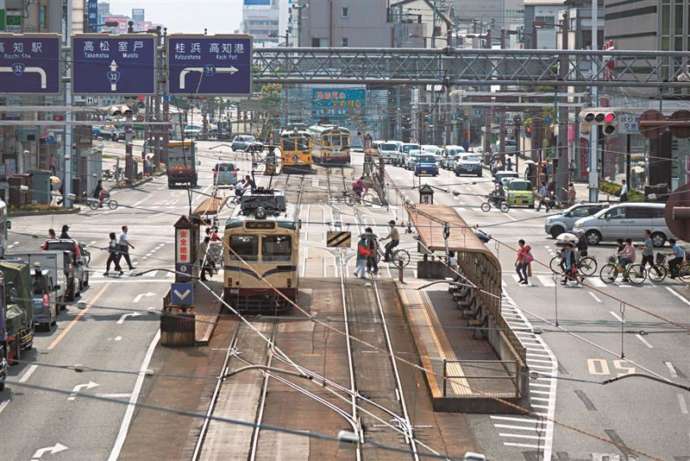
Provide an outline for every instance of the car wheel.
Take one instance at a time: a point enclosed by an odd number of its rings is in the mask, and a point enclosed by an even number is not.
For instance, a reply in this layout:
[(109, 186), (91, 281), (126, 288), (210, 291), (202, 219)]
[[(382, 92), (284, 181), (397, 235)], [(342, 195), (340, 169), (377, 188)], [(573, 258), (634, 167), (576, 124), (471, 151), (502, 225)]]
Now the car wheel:
[(549, 232), (551, 236), (555, 239), (562, 233), (566, 230), (561, 226), (557, 225), (551, 228)]
[(666, 237), (663, 233), (659, 232), (656, 232), (651, 235), (651, 237), (654, 247), (658, 248), (663, 247), (666, 241)]
[(597, 245), (601, 242), (602, 238), (602, 236), (600, 232), (596, 230), (590, 230), (586, 232), (585, 236), (589, 245)]

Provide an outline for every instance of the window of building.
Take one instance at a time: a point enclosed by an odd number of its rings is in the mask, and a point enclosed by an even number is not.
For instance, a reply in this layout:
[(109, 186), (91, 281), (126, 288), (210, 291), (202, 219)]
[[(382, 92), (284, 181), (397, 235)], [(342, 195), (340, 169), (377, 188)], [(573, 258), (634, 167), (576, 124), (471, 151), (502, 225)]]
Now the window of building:
[(346, 37), (344, 37), (343, 36), (341, 45), (344, 47), (348, 47), (349, 45), (349, 39)]
[(349, 7), (342, 7), (341, 11), (341, 15), (344, 19), (345, 18), (349, 17)]
[(321, 45), (321, 39), (319, 38), (312, 38), (312, 47), (320, 47)]

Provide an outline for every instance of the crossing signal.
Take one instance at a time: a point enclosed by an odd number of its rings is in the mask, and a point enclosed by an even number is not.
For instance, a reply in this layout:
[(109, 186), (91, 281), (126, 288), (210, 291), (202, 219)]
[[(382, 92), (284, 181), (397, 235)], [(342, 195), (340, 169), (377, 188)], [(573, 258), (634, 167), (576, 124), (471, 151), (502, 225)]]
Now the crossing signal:
[(585, 112), (581, 124), (581, 132), (585, 133), (589, 132), (592, 125), (598, 126), (601, 128), (601, 132), (606, 136), (610, 136), (615, 134), (617, 130), (617, 117), (615, 113), (610, 111), (593, 109)]

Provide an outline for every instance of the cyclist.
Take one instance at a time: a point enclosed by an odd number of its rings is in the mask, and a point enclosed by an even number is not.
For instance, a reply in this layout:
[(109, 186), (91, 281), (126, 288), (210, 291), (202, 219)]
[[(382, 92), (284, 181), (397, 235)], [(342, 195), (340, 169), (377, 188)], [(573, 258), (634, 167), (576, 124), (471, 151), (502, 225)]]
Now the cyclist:
[(505, 201), (505, 191), (501, 182), (497, 182), (494, 191), (491, 192), (488, 197), (488, 201), (494, 206), (499, 207), (501, 203)]
[(644, 233), (645, 233), (645, 237), (643, 245), (642, 252), (641, 271), (645, 268), (648, 263), (652, 268), (654, 265), (654, 247), (653, 242), (651, 238), (651, 230), (647, 229)]
[[(628, 265), (633, 264), (636, 258), (636, 253), (634, 245), (632, 243), (632, 239), (628, 238), (619, 254), (619, 264), (625, 269)], [(630, 281), (626, 275), (623, 280), (625, 282)], [(626, 272), (623, 273), (626, 274)]]
[(397, 231), (395, 220), (391, 220), (389, 223), (390, 230), (388, 235), (379, 240), (382, 241), (390, 239), (390, 242), (386, 243), (385, 247), (384, 260), (385, 262), (389, 262), (392, 254), (392, 250), (399, 245), (400, 238), (398, 229)]
[(671, 247), (674, 257), (668, 261), (669, 267), (671, 273), (670, 278), (675, 279), (678, 275), (678, 266), (682, 263), (686, 256), (686, 253), (684, 249), (678, 245), (675, 239), (669, 239), (669, 243)]
[(576, 258), (575, 249), (573, 243), (567, 242), (561, 252), (561, 266), (563, 270), (564, 276), (560, 283), (565, 286), (569, 280), (575, 279), (574, 276), (577, 271)]
[(364, 182), (362, 177), (360, 177), (352, 183), (352, 190), (358, 202), (362, 202), (361, 201), (365, 193), (365, 189)]
[(583, 230), (581, 229), (577, 229), (574, 234), (578, 236), (578, 240), (576, 244), (576, 248), (578, 253), (578, 259), (584, 257), (588, 256), (588, 243)]

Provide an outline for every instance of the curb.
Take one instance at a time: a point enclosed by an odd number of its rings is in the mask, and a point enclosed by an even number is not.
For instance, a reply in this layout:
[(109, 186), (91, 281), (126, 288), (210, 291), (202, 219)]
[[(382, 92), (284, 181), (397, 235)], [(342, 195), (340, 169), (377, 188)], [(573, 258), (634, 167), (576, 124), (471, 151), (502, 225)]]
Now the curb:
[(76, 214), (80, 213), (82, 207), (76, 206), (68, 209), (66, 208), (57, 208), (53, 210), (47, 210), (25, 211), (20, 210), (14, 211), (10, 211), (8, 214), (8, 218), (19, 217), (34, 216), (53, 215)]

